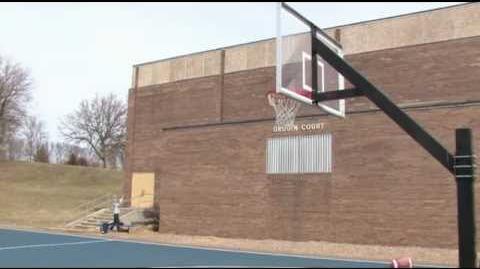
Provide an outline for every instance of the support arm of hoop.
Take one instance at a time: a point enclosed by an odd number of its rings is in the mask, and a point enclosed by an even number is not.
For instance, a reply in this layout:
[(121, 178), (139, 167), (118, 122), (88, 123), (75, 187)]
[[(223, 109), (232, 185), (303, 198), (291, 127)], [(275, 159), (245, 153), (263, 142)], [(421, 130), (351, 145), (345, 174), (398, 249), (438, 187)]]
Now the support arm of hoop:
[(357, 88), (352, 88), (354, 89), (348, 89), (335, 91), (323, 92), (317, 94), (316, 103), (320, 102), (334, 100), (351, 98), (365, 95), (363, 91), (361, 89)]
[(340, 73), (349, 81), (358, 88), (362, 90), (367, 98), (371, 101), (378, 107), (391, 119), (399, 126), (412, 138), (418, 143), (451, 173), (454, 174), (453, 161), (453, 155), (414, 120), (410, 116), (404, 112), (387, 97), (388, 96), (375, 86), (356, 70), (327, 46), (315, 38), (312, 44), (321, 57)]

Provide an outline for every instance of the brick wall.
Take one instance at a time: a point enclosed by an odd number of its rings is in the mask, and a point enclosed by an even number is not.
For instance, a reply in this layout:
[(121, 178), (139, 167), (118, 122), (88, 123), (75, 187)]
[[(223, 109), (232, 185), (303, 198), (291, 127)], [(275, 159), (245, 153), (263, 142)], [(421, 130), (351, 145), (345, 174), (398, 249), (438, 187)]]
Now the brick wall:
[[(265, 171), (266, 139), (272, 136), (273, 111), (265, 99), (265, 93), (274, 88), (274, 67), (267, 67), (250, 70), (209, 76), (138, 88), (130, 96), (129, 104), (127, 177), (125, 191), (128, 196), (131, 172), (154, 171), (156, 178), (156, 198), (160, 212), (160, 232), (247, 238), (269, 238), (291, 240), (322, 240), (368, 244), (455, 247), (457, 239), (455, 183), (453, 177), (388, 118), (383, 113), (372, 111), (372, 105), (364, 98), (347, 101), (348, 116), (345, 120), (322, 116), (318, 109), (302, 106), (297, 122), (325, 122), (325, 131), (333, 133), (334, 167), (331, 175), (266, 176)], [(379, 86), (398, 104), (423, 103), (424, 109), (410, 109), (406, 111), (453, 152), (455, 127), (473, 127), (477, 149), (479, 145), (480, 121), (479, 91), (480, 69), (480, 37), (475, 37), (346, 56), (351, 64)], [(462, 105), (434, 107), (427, 104), (440, 101), (445, 102), (467, 102)]]
[[(251, 123), (166, 131), (154, 149), (160, 153), (156, 159), (162, 168), (156, 169), (161, 218), (160, 231), (167, 232), (249, 238), (269, 238), (293, 240), (322, 240), (374, 244), (408, 244), (443, 247), (455, 246), (456, 235), (455, 200), (455, 185), (453, 177), (447, 172), (385, 116), (379, 112), (366, 115), (351, 115), (346, 121), (321, 119), (326, 125), (326, 130), (334, 135), (334, 169), (331, 175), (265, 176), (265, 139), (271, 136), (271, 123)], [(474, 121), (480, 112), (480, 107), (466, 107), (411, 111), (412, 116), (425, 123), (427, 128), (452, 149), (454, 128), (469, 123), (476, 131), (480, 131), (480, 124)]]

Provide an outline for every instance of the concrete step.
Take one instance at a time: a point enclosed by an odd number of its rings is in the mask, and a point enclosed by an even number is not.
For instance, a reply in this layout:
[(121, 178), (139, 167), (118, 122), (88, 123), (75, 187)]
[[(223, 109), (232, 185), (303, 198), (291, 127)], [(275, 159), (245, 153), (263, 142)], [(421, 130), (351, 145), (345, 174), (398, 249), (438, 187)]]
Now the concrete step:
[(98, 227), (98, 225), (88, 224), (79, 224), (73, 227), (74, 228), (78, 228), (93, 227)]
[(114, 214), (112, 213), (105, 213), (101, 212), (103, 213), (98, 213), (92, 216), (111, 216)]
[(107, 215), (94, 215), (87, 217), (90, 218), (111, 218), (114, 216), (109, 214)]
[[(98, 216), (93, 217), (87, 219), (94, 220), (113, 220), (113, 216)], [(121, 215), (120, 218), (122, 217)]]
[(81, 223), (76, 226), (91, 227), (97, 227), (101, 224), (99, 223)]
[(73, 229), (88, 230), (95, 229), (98, 227), (94, 226), (88, 226), (82, 225), (78, 225), (72, 228), (75, 228)]
[(114, 219), (110, 218), (105, 218), (103, 219), (88, 219), (81, 221), (84, 222), (92, 223), (99, 222), (111, 221)]
[[(132, 209), (130, 208), (120, 208), (120, 211), (129, 211)], [(105, 208), (104, 212), (108, 211), (111, 212), (114, 210), (110, 207), (106, 208)]]
[(108, 217), (106, 218), (89, 218), (84, 220), (79, 223), (79, 225), (94, 225), (105, 222), (112, 222), (113, 220), (113, 218), (112, 217)]
[[(113, 211), (111, 208), (107, 208), (82, 220), (78, 223), (69, 228), (83, 230), (87, 230), (98, 229), (100, 224), (104, 222), (112, 222), (113, 220)], [(127, 208), (121, 208), (120, 211), (120, 218), (126, 214), (127, 214), (133, 211), (135, 209)]]
[(92, 216), (91, 219), (104, 219), (113, 218), (113, 215), (101, 215), (97, 216)]
[[(102, 213), (100, 214), (96, 214), (92, 216), (89, 217), (93, 218), (113, 218), (113, 213), (108, 213), (106, 214)], [(120, 215), (120, 217), (130, 212), (122, 212), (118, 215)]]
[(99, 219), (88, 219), (81, 221), (84, 222), (91, 222), (89, 223), (96, 222), (102, 222), (109, 221), (113, 221), (113, 218), (101, 218)]
[(85, 224), (96, 223), (100, 222), (100, 220), (98, 221), (89, 219), (85, 219), (87, 220), (84, 220), (78, 223), (81, 224)]

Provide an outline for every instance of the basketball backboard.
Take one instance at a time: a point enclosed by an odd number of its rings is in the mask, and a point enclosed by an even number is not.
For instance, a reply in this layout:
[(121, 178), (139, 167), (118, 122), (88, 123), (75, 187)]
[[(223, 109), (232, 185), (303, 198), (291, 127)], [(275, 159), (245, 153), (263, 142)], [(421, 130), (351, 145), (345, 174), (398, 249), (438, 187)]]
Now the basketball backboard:
[[(343, 57), (341, 45), (322, 31), (311, 22), (284, 3), (277, 3), (277, 33), (276, 44), (277, 48), (276, 75), (277, 93), (280, 93), (307, 104), (316, 105), (328, 113), (336, 116), (345, 117), (345, 99), (319, 102), (315, 99), (316, 93), (332, 91), (343, 90), (345, 86), (344, 77), (325, 61), (322, 58), (319, 54), (313, 52), (312, 45), (315, 39), (326, 45), (339, 56)], [(316, 58), (316, 65), (312, 64), (312, 54), (314, 59)]]

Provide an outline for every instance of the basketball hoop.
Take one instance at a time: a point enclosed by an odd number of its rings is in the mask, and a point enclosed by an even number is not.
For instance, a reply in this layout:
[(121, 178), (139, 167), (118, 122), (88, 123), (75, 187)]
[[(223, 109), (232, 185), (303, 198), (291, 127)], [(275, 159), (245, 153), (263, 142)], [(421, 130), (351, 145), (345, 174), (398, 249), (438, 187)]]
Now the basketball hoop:
[(266, 95), (268, 100), (269, 105), (273, 107), (276, 115), (275, 118), (275, 124), (280, 127), (288, 127), (294, 125), (296, 115), (301, 105), (301, 103), (284, 95), (277, 93), (273, 91), (269, 91)]

